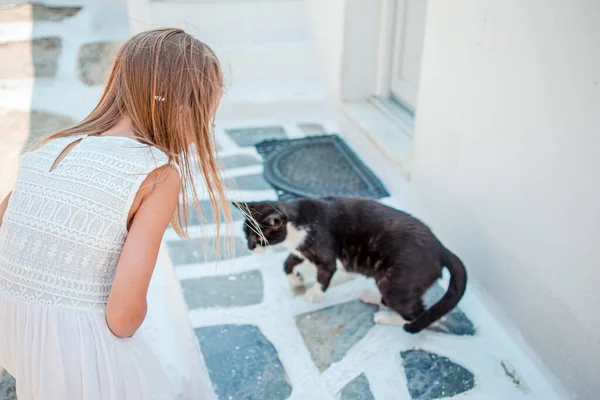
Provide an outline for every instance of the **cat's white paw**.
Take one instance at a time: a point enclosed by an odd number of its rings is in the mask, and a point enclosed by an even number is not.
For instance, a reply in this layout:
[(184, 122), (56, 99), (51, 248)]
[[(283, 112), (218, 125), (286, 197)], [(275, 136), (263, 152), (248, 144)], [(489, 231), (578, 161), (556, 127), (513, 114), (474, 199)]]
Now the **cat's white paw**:
[(286, 275), (290, 283), (293, 287), (296, 287), (303, 286), (305, 282), (304, 279), (303, 275), (299, 272), (294, 271), (290, 274)]
[(315, 283), (305, 294), (305, 297), (308, 301), (312, 303), (316, 303), (320, 301), (323, 297), (324, 294), (319, 283)]
[(374, 314), (374, 323), (381, 325), (386, 325), (403, 326), (406, 322), (400, 315), (394, 312), (386, 311), (379, 311)]
[(253, 250), (252, 249), (253, 253), (261, 255), (266, 253), (266, 247), (261, 246), (257, 246)]
[(363, 303), (375, 305), (380, 306), (382, 305), (382, 298), (381, 294), (373, 291), (367, 290), (361, 293), (359, 298)]

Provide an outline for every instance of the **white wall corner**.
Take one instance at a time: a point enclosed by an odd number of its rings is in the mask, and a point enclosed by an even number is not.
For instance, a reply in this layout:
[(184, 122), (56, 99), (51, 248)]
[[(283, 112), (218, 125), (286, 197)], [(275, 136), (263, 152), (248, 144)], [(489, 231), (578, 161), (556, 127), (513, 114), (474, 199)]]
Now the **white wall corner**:
[(365, 100), (377, 93), (377, 85), (380, 38), (382, 0), (371, 0), (367, 2), (363, 0), (346, 0), (346, 4), (344, 16), (342, 51), (340, 96), (343, 101), (356, 101)]
[(374, 95), (386, 96), (389, 92), (390, 51), (393, 26), (392, 11), (395, 7), (396, 0), (327, 0), (305, 0), (306, 9), (312, 35), (317, 49), (319, 60), (330, 98), (336, 102), (365, 100)]

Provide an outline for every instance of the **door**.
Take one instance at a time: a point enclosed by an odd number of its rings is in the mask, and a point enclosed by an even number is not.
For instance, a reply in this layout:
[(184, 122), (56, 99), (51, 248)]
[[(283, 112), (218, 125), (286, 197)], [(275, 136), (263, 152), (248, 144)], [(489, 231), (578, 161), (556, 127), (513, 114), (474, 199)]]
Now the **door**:
[(415, 112), (417, 101), (421, 68), (421, 61), (424, 41), (426, 14), (428, 0), (397, 0), (397, 10), (395, 28), (395, 36), (392, 63), (391, 89), (392, 97), (413, 112)]

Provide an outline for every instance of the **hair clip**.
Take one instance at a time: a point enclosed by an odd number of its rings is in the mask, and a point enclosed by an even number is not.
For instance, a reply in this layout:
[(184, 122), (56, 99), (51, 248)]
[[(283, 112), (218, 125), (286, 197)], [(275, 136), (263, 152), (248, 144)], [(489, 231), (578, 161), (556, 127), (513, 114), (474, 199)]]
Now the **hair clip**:
[(158, 101), (165, 101), (165, 97), (161, 96), (154, 96), (154, 99)]

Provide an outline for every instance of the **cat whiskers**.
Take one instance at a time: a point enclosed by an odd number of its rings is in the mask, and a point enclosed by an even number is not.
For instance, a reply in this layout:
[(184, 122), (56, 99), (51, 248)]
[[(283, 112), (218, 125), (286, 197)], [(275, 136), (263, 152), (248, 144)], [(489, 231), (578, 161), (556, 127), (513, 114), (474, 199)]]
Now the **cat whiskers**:
[(247, 224), (248, 228), (254, 233), (258, 236), (258, 240), (262, 243), (261, 244), (269, 245), (268, 241), (262, 232), (262, 231), (257, 221), (251, 220), (251, 224)]

